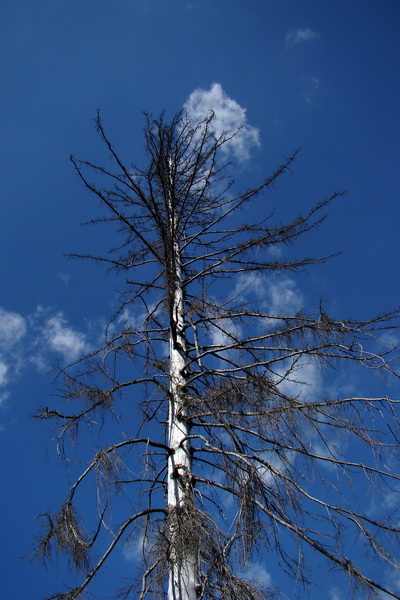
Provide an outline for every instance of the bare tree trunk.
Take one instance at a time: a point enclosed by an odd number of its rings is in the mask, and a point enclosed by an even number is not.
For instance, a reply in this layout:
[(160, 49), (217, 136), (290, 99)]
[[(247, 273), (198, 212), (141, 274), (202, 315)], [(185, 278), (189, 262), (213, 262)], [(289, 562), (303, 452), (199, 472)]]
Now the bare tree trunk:
[(174, 287), (171, 302), (170, 357), (169, 442), (170, 453), (168, 463), (168, 523), (170, 548), (169, 553), (169, 579), (168, 600), (197, 600), (198, 561), (197, 533), (193, 525), (194, 509), (194, 501), (191, 446), (188, 437), (190, 431), (184, 399), (186, 381), (184, 372), (186, 357), (183, 310), (183, 296), (179, 248), (175, 240), (173, 246), (174, 256), (171, 261), (174, 266)]

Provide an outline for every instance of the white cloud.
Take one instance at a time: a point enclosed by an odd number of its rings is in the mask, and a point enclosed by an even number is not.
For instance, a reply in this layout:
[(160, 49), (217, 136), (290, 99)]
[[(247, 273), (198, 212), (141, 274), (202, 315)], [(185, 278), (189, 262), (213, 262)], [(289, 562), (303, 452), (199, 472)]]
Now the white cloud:
[[(9, 392), (3, 392), (1, 393), (0, 394), (0, 406), (3, 404), (5, 404), (9, 397)], [(0, 424), (0, 431), (4, 429), (3, 428)]]
[[(396, 569), (386, 570), (385, 577), (385, 583), (387, 588), (394, 591), (394, 592), (399, 593), (400, 591), (400, 572)], [(389, 600), (394, 597), (384, 592), (380, 592), (378, 597), (384, 600)]]
[(261, 563), (253, 563), (246, 571), (243, 575), (250, 580), (254, 581), (262, 587), (267, 588), (271, 586), (271, 576), (265, 568)]
[(132, 540), (132, 537), (125, 543), (122, 549), (122, 554), (125, 561), (130, 562), (136, 562), (142, 560), (143, 556), (143, 546), (145, 542), (143, 533), (142, 535), (139, 535), (137, 539)]
[(311, 105), (314, 104), (321, 86), (320, 79), (314, 76), (308, 75), (301, 78), (304, 83), (305, 87), (303, 93), (303, 97), (306, 103)]
[[(293, 279), (284, 276), (270, 277), (258, 274), (244, 273), (238, 278), (236, 286), (232, 295), (234, 298), (239, 297), (247, 301), (258, 300), (264, 313), (274, 318), (265, 318), (264, 324), (266, 328), (279, 327), (282, 318), (286, 316), (293, 316), (300, 311), (304, 304), (303, 296), (296, 283)], [(275, 373), (277, 382), (281, 381), (278, 386), (282, 392), (290, 396), (298, 396), (305, 401), (313, 401), (322, 388), (322, 375), (320, 366), (307, 357), (297, 357), (289, 361), (283, 359), (276, 368)]]
[(329, 600), (343, 600), (343, 594), (339, 593), (339, 592), (335, 587), (328, 592), (328, 596)]
[[(338, 434), (337, 436), (331, 437), (324, 436), (324, 442), (320, 441), (320, 436), (318, 436), (318, 441), (315, 441), (312, 447), (312, 451), (317, 455), (323, 459), (329, 459), (320, 461), (320, 466), (326, 470), (334, 473), (338, 467), (334, 462), (330, 462), (330, 459), (336, 460), (340, 460), (340, 455), (344, 449), (346, 442), (345, 437)], [(324, 429), (321, 424), (321, 434), (324, 434)], [(331, 436), (333, 432), (329, 432), (329, 436)]]
[(278, 477), (276, 473), (283, 474), (287, 472), (289, 465), (293, 464), (293, 463), (296, 458), (296, 453), (287, 451), (283, 454), (280, 454), (268, 452), (263, 452), (259, 453), (260, 460), (264, 461), (267, 465), (254, 461), (256, 467), (259, 475), (265, 485), (271, 487), (276, 483)]
[[(384, 509), (385, 514), (395, 513), (399, 503), (399, 499), (400, 487), (396, 486), (393, 490), (385, 490), (381, 489), (377, 490), (378, 494), (371, 494), (369, 510), (369, 514), (380, 517)], [(399, 519), (396, 519), (397, 526), (400, 526), (400, 522)], [(399, 591), (400, 589), (400, 573), (399, 575), (399, 581), (398, 579)], [(388, 575), (391, 573), (389, 571)]]
[(274, 258), (278, 258), (282, 257), (283, 253), (282, 245), (281, 245), (273, 244), (275, 245), (270, 245), (267, 250), (269, 255)]
[(232, 295), (233, 298), (240, 296), (247, 298), (253, 295), (258, 299), (265, 297), (266, 291), (266, 279), (261, 274), (248, 272), (246, 273), (242, 273), (238, 276), (236, 285), (234, 291)]
[(219, 83), (214, 83), (209, 90), (198, 88), (192, 92), (183, 107), (188, 116), (192, 121), (197, 122), (201, 121), (209, 115), (212, 110), (216, 114), (212, 123), (212, 129), (217, 137), (224, 133), (229, 134), (238, 133), (223, 146), (223, 150), (232, 152), (238, 161), (246, 161), (249, 157), (251, 147), (260, 147), (259, 130), (247, 123), (246, 110), (226, 94)]
[[(144, 310), (142, 312), (138, 312), (130, 307), (125, 307), (116, 320), (116, 322), (120, 325), (125, 329), (140, 330), (146, 326), (146, 319), (148, 315), (148, 312)], [(157, 299), (156, 301), (147, 305), (148, 311), (153, 314), (151, 315), (155, 318), (161, 311), (159, 300)]]
[(54, 360), (54, 353), (61, 354), (64, 361), (68, 363), (72, 362), (81, 356), (90, 349), (86, 335), (69, 326), (62, 313), (55, 313), (50, 309), (39, 306), (33, 313), (25, 317), (15, 312), (9, 312), (0, 307), (0, 406), (5, 404), (11, 396), (7, 388), (17, 381), (26, 370), (33, 367), (40, 371), (48, 371), (49, 366)]
[(297, 360), (297, 362), (293, 361), (282, 366), (277, 372), (277, 381), (282, 380), (279, 384), (279, 389), (285, 394), (289, 396), (297, 397), (302, 401), (306, 401), (310, 402), (316, 399), (322, 387), (322, 382), (321, 369), (318, 364), (312, 362), (307, 358)]
[(264, 307), (270, 315), (279, 316), (291, 316), (300, 310), (303, 305), (303, 296), (296, 283), (293, 279), (284, 276), (275, 278), (270, 278), (259, 274), (245, 273), (239, 279), (234, 293), (242, 293), (247, 296), (254, 295), (259, 299), (263, 299), (265, 305)]
[[(390, 510), (396, 510), (399, 500), (399, 490), (397, 489), (385, 493), (381, 495), (381, 501), (384, 508), (388, 508)], [(399, 586), (400, 588), (400, 574), (399, 576), (399, 581), (398, 579)]]
[(64, 274), (60, 273), (61, 274), (58, 274), (59, 279), (66, 285), (64, 286), (69, 286), (71, 280), (71, 276), (69, 275)]
[(315, 32), (308, 28), (304, 29), (297, 29), (296, 31), (290, 32), (286, 35), (286, 44), (290, 47), (296, 44), (310, 41), (320, 39), (321, 37), (320, 33)]
[(6, 364), (2, 361), (0, 361), (0, 386), (3, 386), (7, 384), (8, 382), (7, 376), (8, 368)]
[(44, 325), (43, 334), (46, 342), (50, 349), (61, 354), (66, 361), (70, 362), (77, 359), (79, 357), (88, 349), (85, 335), (67, 326), (66, 321), (61, 313), (58, 313), (57, 315), (48, 319)]
[(241, 334), (241, 330), (239, 326), (232, 320), (227, 318), (223, 318), (210, 327), (211, 340), (214, 345), (222, 347), (234, 343), (237, 338), (240, 338)]
[(218, 355), (223, 363), (225, 359), (234, 359), (237, 351), (233, 349), (228, 349), (224, 350), (224, 347), (231, 346), (238, 339), (240, 339), (242, 333), (239, 325), (238, 325), (232, 320), (228, 318), (222, 318), (209, 328), (209, 332), (212, 344), (218, 347)]
[[(18, 347), (18, 342), (27, 334), (27, 324), (26, 319), (16, 312), (10, 312), (0, 307), (0, 349), (1, 353), (0, 358), (0, 386), (4, 388), (13, 378), (18, 373), (21, 363)], [(0, 404), (4, 404), (10, 394), (4, 391), (0, 395)]]
[(9, 312), (1, 308), (0, 309), (0, 348), (3, 350), (7, 350), (24, 336), (27, 330), (26, 321), (22, 316), (14, 312)]
[(270, 278), (256, 273), (244, 273), (238, 277), (234, 292), (233, 297), (241, 296), (249, 300), (256, 298), (262, 302), (262, 307), (265, 312), (272, 316), (292, 316), (302, 308), (303, 304), (303, 296), (295, 281), (287, 277)]
[(126, 541), (122, 548), (122, 555), (125, 561), (130, 562), (135, 562), (142, 561), (143, 557), (151, 553), (152, 551), (153, 542), (151, 538), (147, 537), (142, 533), (136, 530), (136, 531), (132, 533)]
[(279, 278), (275, 281), (269, 281), (267, 285), (267, 290), (269, 301), (268, 312), (272, 315), (282, 316), (293, 315), (301, 309), (303, 305), (303, 297), (294, 280), (286, 277)]

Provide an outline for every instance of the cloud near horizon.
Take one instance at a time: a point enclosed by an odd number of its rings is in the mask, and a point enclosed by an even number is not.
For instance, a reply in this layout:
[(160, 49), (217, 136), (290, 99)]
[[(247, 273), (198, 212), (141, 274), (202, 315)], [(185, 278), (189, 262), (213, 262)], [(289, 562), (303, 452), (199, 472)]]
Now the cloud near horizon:
[(242, 108), (237, 102), (226, 94), (220, 83), (213, 83), (208, 91), (201, 88), (195, 89), (190, 95), (183, 107), (189, 118), (195, 122), (199, 122), (206, 118), (212, 110), (215, 115), (212, 124), (212, 129), (217, 137), (224, 133), (230, 135), (237, 134), (221, 148), (227, 152), (231, 152), (239, 162), (244, 162), (249, 159), (251, 147), (260, 148), (260, 138), (258, 129), (248, 124), (246, 113), (246, 109)]

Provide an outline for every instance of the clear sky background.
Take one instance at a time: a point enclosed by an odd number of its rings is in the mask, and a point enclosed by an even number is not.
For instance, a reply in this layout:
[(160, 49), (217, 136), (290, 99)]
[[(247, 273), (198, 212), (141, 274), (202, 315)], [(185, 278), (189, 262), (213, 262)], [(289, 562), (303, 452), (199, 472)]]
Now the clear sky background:
[[(55, 509), (66, 489), (65, 469), (59, 465), (47, 425), (28, 418), (39, 406), (52, 405), (52, 364), (71, 360), (91, 345), (115, 303), (116, 281), (98, 266), (65, 259), (65, 252), (98, 252), (113, 245), (113, 235), (105, 229), (83, 228), (79, 224), (98, 214), (96, 201), (83, 190), (68, 159), (70, 154), (95, 161), (104, 155), (92, 121), (99, 107), (108, 133), (127, 162), (143, 160), (143, 111), (171, 116), (190, 99), (197, 98), (246, 123), (250, 135), (246, 149), (250, 158), (237, 154), (239, 183), (246, 187), (265, 177), (299, 146), (302, 150), (292, 172), (269, 199), (280, 215), (297, 214), (335, 191), (347, 189), (349, 194), (331, 207), (329, 221), (301, 247), (308, 254), (323, 255), (343, 251), (332, 263), (284, 284), (285, 299), (297, 298), (316, 309), (321, 296), (335, 316), (364, 316), (400, 306), (398, 267), (399, 248), (400, 78), (400, 2), (394, 0), (0, 0), (0, 61), (1, 91), (0, 134), (1, 206), (0, 229), (0, 468), (2, 483), (0, 509), (2, 598), (34, 600), (59, 589), (64, 579), (63, 564), (46, 572), (39, 563), (20, 558), (32, 549), (37, 528), (36, 514)], [(311, 592), (312, 599), (346, 600), (334, 581), (321, 581)], [(268, 568), (268, 560), (257, 567), (266, 581), (282, 585)], [(400, 398), (400, 390), (382, 383), (385, 392)], [(129, 570), (129, 555), (121, 563)], [(289, 586), (284, 593), (292, 600)]]

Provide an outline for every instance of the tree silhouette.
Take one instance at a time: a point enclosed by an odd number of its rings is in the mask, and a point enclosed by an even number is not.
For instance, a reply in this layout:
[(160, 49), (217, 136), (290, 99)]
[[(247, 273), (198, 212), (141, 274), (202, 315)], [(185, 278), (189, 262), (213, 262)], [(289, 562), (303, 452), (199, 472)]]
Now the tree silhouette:
[[(286, 223), (275, 223), (266, 193), (291, 166), (296, 154), (288, 158), (270, 177), (254, 188), (236, 195), (223, 150), (238, 133), (215, 135), (212, 115), (194, 124), (183, 111), (171, 119), (146, 117), (145, 137), (148, 162), (145, 168), (124, 164), (109, 140), (98, 114), (96, 125), (112, 161), (110, 168), (71, 158), (79, 177), (105, 208), (104, 216), (93, 221), (116, 226), (121, 244), (103, 256), (84, 256), (105, 263), (122, 277), (121, 305), (108, 324), (103, 346), (59, 372), (63, 382), (61, 395), (69, 406), (42, 409), (37, 416), (57, 422), (60, 455), (65, 459), (69, 443), (83, 426), (101, 431), (103, 442), (71, 486), (57, 515), (45, 514), (46, 529), (37, 550), (45, 558), (53, 551), (67, 554), (83, 575), (81, 585), (50, 598), (83, 599), (92, 581), (112, 553), (139, 538), (143, 571), (124, 591), (124, 597), (140, 598), (254, 600), (271, 597), (279, 591), (258, 585), (245, 573), (259, 550), (273, 554), (284, 572), (307, 587), (316, 555), (344, 573), (348, 582), (369, 598), (380, 590), (397, 599), (400, 595), (363, 569), (348, 543), (358, 535), (382, 569), (397, 565), (398, 526), (394, 512), (375, 520), (352, 489), (376, 485), (395, 494), (398, 482), (397, 402), (387, 398), (337, 397), (313, 387), (309, 374), (314, 366), (348, 365), (396, 375), (393, 364), (397, 352), (386, 332), (397, 327), (399, 312), (389, 312), (364, 320), (339, 318), (325, 312), (321, 302), (317, 310), (271, 311), (266, 298), (254, 291), (260, 281), (326, 261), (320, 257), (288, 258), (272, 250), (290, 245), (324, 221), (324, 210), (337, 193)], [(96, 481), (95, 507), (88, 517), (88, 534), (78, 516), (79, 496), (89, 489), (88, 479)], [(263, 194), (255, 215), (251, 203)], [(96, 559), (90, 552), (97, 546)]]

